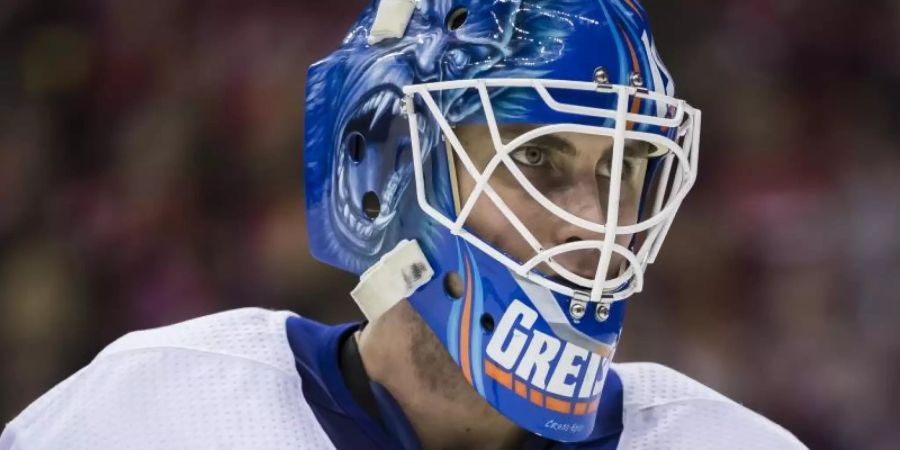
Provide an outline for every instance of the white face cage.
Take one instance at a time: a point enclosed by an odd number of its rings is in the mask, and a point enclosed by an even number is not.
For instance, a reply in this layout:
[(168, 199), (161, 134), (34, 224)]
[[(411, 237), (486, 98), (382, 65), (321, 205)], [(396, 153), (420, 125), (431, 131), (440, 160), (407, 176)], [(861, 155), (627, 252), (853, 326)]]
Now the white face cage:
[[(410, 85), (404, 87), (404, 110), (410, 125), (417, 200), (422, 210), (440, 224), (504, 265), (514, 273), (544, 287), (582, 302), (613, 303), (642, 291), (646, 267), (654, 262), (677, 211), (696, 180), (702, 113), (683, 101), (638, 87), (562, 80), (527, 79), (473, 79)], [(572, 132), (613, 138), (607, 220), (605, 224), (585, 220), (556, 205), (533, 185), (510, 156), (518, 147), (540, 136), (563, 132)], [(420, 97), (436, 121), (458, 160), (477, 184), (460, 210), (456, 220), (452, 220), (429, 203), (426, 193), (418, 115), (413, 105), (416, 96)], [(532, 88), (553, 111), (613, 120), (613, 128), (566, 123), (541, 126), (503, 144), (487, 88)], [(604, 235), (602, 240), (584, 240), (543, 248), (535, 236), (487, 182), (500, 164), (504, 165), (535, 201), (562, 220), (588, 231)], [(477, 89), (496, 154), (483, 171), (479, 171), (463, 147), (453, 129), (431, 94), (451, 89)], [(644, 141), (663, 151), (657, 185), (652, 198), (645, 199), (645, 219), (633, 224), (620, 226), (618, 216), (624, 153), (626, 140)], [(535, 257), (523, 262), (516, 261), (463, 227), (480, 195), (485, 194), (508, 219), (513, 227), (533, 249)], [(615, 95), (616, 110), (560, 103), (551, 96), (549, 89), (583, 91)], [(591, 279), (579, 276), (555, 261), (554, 257), (565, 253), (596, 249), (600, 254), (596, 275)], [(629, 112), (629, 105), (632, 98), (655, 102), (664, 111), (674, 112), (663, 117)], [(646, 237), (637, 252), (618, 243), (616, 238), (621, 235), (634, 236), (644, 232)], [(675, 129), (678, 133), (676, 140), (657, 134), (633, 130), (642, 125)], [(566, 285), (538, 273), (535, 269), (542, 264), (546, 264), (572, 285)], [(608, 275), (613, 253), (624, 257), (625, 265), (613, 279)]]

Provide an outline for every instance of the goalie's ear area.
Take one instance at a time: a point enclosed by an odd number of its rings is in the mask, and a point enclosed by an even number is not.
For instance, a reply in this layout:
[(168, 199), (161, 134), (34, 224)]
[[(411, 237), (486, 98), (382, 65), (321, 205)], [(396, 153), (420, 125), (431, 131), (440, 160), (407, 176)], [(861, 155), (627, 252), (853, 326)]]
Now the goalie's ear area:
[(371, 46), (387, 39), (401, 38), (405, 33), (417, 4), (417, 0), (379, 0), (374, 21), (369, 33), (368, 42)]

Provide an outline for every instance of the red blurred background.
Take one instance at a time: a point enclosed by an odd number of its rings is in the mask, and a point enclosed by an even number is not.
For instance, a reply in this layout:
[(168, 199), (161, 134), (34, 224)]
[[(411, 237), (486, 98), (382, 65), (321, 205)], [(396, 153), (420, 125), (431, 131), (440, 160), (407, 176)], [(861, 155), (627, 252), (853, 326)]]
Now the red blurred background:
[[(37, 396), (89, 361), (103, 346), (129, 330), (158, 326), (221, 310), (252, 305), (288, 309), (328, 323), (359, 318), (348, 292), (356, 280), (312, 260), (307, 251), (302, 185), (302, 124), (306, 67), (335, 48), (365, 1), (7, 0), (0, 3), (0, 362), (0, 423), (9, 420)], [(900, 1), (779, 0), (647, 1), (662, 55), (678, 81), (679, 95), (705, 110), (700, 181), (676, 221), (660, 259), (649, 273), (649, 290), (632, 300), (619, 361), (658, 361), (683, 371), (786, 426), (813, 449), (895, 449), (900, 443), (896, 389), (900, 369)]]

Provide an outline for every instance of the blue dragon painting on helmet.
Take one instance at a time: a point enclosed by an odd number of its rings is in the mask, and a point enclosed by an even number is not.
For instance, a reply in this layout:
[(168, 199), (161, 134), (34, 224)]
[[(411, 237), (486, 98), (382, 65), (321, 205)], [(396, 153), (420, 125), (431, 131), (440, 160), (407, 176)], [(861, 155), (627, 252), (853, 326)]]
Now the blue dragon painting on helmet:
[[(470, 78), (537, 78), (547, 73), (543, 67), (566, 54), (565, 39), (581, 21), (596, 21), (579, 15), (587, 2), (571, 0), (548, 0), (476, 2), (469, 4), (464, 26), (451, 31), (446, 21), (458, 2), (447, 0), (424, 0), (413, 16), (403, 37), (371, 45), (367, 41), (377, 2), (367, 7), (335, 54), (311, 67), (308, 78), (305, 156), (306, 188), (313, 253), (319, 258), (351, 272), (361, 273), (396, 243), (396, 228), (410, 224), (398, 224), (396, 218), (399, 208), (413, 207), (407, 194), (412, 175), (408, 124), (401, 114), (402, 87), (408, 84)], [(476, 96), (450, 91), (439, 101), (450, 124), (458, 122), (481, 107)], [(494, 109), (498, 115), (515, 115), (522, 107), (516, 92), (491, 92)], [(628, 29), (637, 25), (636, 13), (618, 0), (607, 14), (610, 21)], [(440, 133), (432, 123), (420, 121), (422, 147), (427, 152), (440, 142)], [(437, 203), (450, 204), (449, 192), (435, 188)], [(376, 211), (367, 211), (363, 201), (367, 195), (377, 200)], [(425, 219), (418, 226), (429, 226)]]

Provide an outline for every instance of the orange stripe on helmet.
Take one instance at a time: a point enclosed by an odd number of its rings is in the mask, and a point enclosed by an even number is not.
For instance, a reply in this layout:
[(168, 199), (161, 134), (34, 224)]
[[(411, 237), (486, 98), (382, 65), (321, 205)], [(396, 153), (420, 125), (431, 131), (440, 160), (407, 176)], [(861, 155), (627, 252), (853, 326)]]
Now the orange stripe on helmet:
[[(633, 73), (640, 73), (640, 65), (637, 53), (633, 43), (624, 29), (620, 25), (620, 30), (624, 37), (630, 53), (633, 71)], [(630, 111), (633, 114), (637, 114), (640, 110), (641, 102), (641, 98), (635, 98)], [(634, 123), (628, 123), (626, 127), (630, 130), (634, 128)]]
[(572, 406), (570, 402), (557, 399), (553, 397), (547, 396), (546, 399), (546, 408), (563, 414), (570, 414), (571, 412)]
[(574, 414), (577, 415), (582, 415), (586, 414), (588, 405), (586, 402), (579, 402), (575, 404), (574, 410)]
[(466, 290), (463, 310), (460, 327), (460, 364), (463, 370), (464, 377), (471, 384), (473, 383), (472, 378), (470, 360), (470, 345), (471, 319), (472, 279), (470, 263), (468, 257), (465, 257), (465, 264)]
[(583, 415), (597, 411), (600, 401), (599, 397), (590, 402), (572, 402), (557, 398), (544, 392), (540, 389), (534, 387), (530, 387), (511, 373), (506, 371), (489, 360), (484, 360), (484, 371), (485, 375), (496, 381), (506, 388), (513, 391), (520, 397), (528, 400), (534, 404), (546, 409), (563, 414)]
[(632, 1), (633, 0), (624, 0), (627, 5), (639, 16), (641, 15), (640, 11), (637, 7)]
[(489, 361), (485, 359), (484, 364), (485, 374), (495, 380), (508, 389), (513, 389), (513, 381), (512, 374), (505, 371), (495, 365)]
[(530, 398), (531, 402), (537, 405), (542, 407), (544, 406), (543, 401), (543, 394), (537, 390), (533, 389), (530, 392)]
[(526, 398), (527, 396), (527, 389), (526, 385), (522, 382), (518, 380), (514, 380), (514, 392), (521, 397)]

